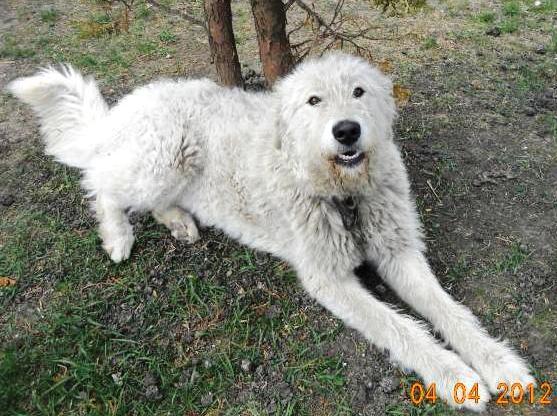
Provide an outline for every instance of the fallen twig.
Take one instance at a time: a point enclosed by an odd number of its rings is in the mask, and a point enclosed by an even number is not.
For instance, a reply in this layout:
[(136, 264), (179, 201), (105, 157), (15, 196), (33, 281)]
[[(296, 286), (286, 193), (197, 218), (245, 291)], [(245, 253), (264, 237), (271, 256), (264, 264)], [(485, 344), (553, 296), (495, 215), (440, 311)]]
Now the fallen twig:
[(191, 23), (202, 27), (206, 32), (208, 31), (206, 23), (202, 20), (196, 18), (180, 10), (177, 10), (160, 3), (155, 0), (144, 0), (148, 3), (155, 7), (160, 9), (169, 14), (173, 15), (178, 16)]

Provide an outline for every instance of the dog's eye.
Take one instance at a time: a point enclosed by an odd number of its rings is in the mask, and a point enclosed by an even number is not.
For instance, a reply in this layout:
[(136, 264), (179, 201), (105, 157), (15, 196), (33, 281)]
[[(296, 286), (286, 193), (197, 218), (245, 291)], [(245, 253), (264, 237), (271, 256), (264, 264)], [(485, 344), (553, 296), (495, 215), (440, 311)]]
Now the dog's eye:
[(313, 106), (314, 106), (320, 102), (321, 102), (321, 98), (320, 98), (316, 96), (313, 96), (309, 98), (308, 103), (309, 104)]
[(356, 87), (353, 92), (353, 96), (356, 98), (358, 98), (362, 96), (363, 95), (365, 91), (361, 88), (360, 87)]

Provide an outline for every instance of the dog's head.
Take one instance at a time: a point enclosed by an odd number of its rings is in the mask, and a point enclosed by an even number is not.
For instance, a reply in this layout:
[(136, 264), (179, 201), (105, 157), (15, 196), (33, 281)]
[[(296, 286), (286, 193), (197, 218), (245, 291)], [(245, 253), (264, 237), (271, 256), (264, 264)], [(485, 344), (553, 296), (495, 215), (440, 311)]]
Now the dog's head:
[(363, 59), (341, 53), (331, 53), (321, 57), (305, 61), (275, 86), (281, 106), (279, 124), (280, 144), (300, 179), (308, 183), (316, 193), (328, 195), (354, 193), (367, 184), (368, 176), (373, 168), (373, 156), (381, 141), (391, 140), (395, 107), (392, 95), (392, 85), (389, 79)]

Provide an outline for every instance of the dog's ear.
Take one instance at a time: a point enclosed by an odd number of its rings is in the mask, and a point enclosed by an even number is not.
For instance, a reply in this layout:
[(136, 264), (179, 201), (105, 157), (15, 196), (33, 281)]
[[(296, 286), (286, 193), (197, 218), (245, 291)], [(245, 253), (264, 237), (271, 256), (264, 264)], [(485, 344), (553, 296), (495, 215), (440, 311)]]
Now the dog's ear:
[(376, 101), (376, 105), (374, 109), (376, 113), (376, 118), (378, 125), (378, 129), (383, 132), (383, 137), (392, 138), (392, 127), (397, 115), (397, 109), (393, 94), (393, 85), (391, 79), (376, 68), (372, 67), (371, 68), (368, 81), (373, 87), (373, 95)]

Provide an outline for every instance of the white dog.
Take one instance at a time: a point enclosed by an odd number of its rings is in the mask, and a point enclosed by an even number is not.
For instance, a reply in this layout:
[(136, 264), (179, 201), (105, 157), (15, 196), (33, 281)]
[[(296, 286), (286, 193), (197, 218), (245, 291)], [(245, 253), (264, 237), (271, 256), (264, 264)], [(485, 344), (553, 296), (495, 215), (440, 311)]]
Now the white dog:
[[(221, 88), (210, 80), (162, 80), (136, 90), (110, 110), (93, 80), (85, 80), (70, 67), (43, 70), (35, 76), (14, 81), (9, 87), (12, 93), (33, 107), (40, 119), (47, 152), (62, 163), (79, 168), (83, 173), (83, 185), (93, 200), (105, 249), (115, 263), (129, 257), (134, 238), (127, 214), (130, 210), (151, 211), (156, 219), (168, 227), (174, 237), (192, 242), (199, 238), (193, 216), (203, 225), (218, 227), (243, 243), (283, 258), (295, 268), (302, 284), (310, 295), (379, 348), (389, 350), (391, 358), (405, 368), (415, 370), (427, 384), (436, 383), (436, 394), (454, 406), (481, 411), (500, 382), (526, 385), (535, 382), (523, 360), (504, 343), (491, 338), (468, 309), (451, 298), (440, 286), (426, 260), (419, 220), (410, 191), (408, 178), (391, 131), (395, 112), (390, 80), (362, 59), (337, 53), (302, 63), (268, 93), (248, 93), (241, 90)], [(379, 275), (401, 298), (431, 322), (455, 352), (443, 348), (423, 325), (377, 300), (360, 284), (355, 270), (366, 262), (374, 265)], [(453, 392), (457, 383), (464, 383), (468, 392), (477, 384), (480, 400), (455, 401)]]

